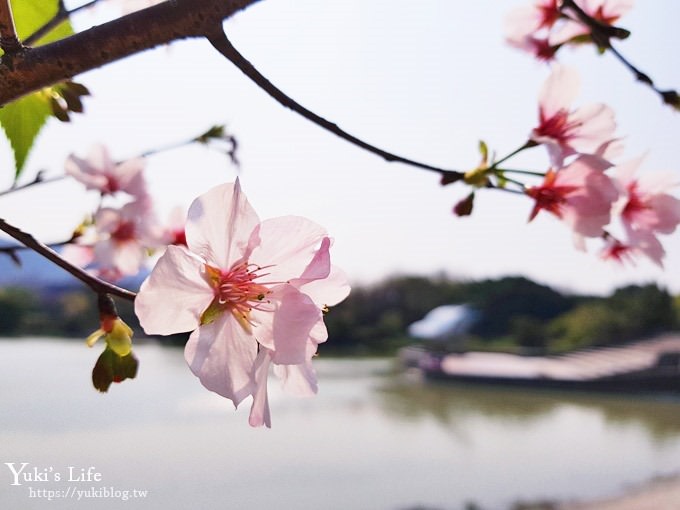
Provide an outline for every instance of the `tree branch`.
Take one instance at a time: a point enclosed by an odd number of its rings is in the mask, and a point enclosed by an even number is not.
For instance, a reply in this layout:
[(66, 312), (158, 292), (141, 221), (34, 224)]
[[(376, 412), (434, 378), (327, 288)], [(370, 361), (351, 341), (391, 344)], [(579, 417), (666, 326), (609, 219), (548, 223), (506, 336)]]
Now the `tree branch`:
[(658, 94), (664, 103), (670, 105), (676, 109), (680, 109), (680, 97), (676, 90), (663, 90), (658, 88), (650, 76), (643, 72), (622, 55), (611, 43), (611, 38), (620, 39), (624, 39), (631, 35), (629, 31), (618, 27), (605, 24), (587, 14), (574, 0), (563, 0), (561, 9), (571, 9), (581, 23), (585, 24), (591, 31), (590, 36), (594, 43), (601, 49), (610, 51), (614, 56), (620, 62), (633, 74), (636, 80), (650, 87), (654, 92)]
[(242, 55), (236, 49), (231, 43), (220, 25), (208, 34), (207, 38), (216, 50), (229, 60), (257, 85), (283, 106), (288, 108), (339, 137), (361, 148), (379, 156), (389, 162), (398, 162), (426, 170), (437, 172), (448, 178), (451, 183), (463, 177), (463, 173), (453, 170), (449, 170), (427, 164), (396, 155), (372, 145), (348, 133), (335, 124), (309, 110), (288, 96), (274, 85), (264, 76)]
[(1, 196), (16, 192), (36, 185), (50, 183), (65, 179), (65, 175), (60, 175), (52, 177), (46, 178), (43, 175), (44, 171), (40, 170), (32, 181), (25, 183), (25, 184), (13, 186), (8, 189), (0, 191), (0, 196)]
[(20, 51), (23, 47), (18, 37), (15, 26), (11, 7), (10, 0), (0, 0), (0, 46), (6, 54), (12, 54)]
[(29, 93), (139, 52), (183, 38), (200, 37), (214, 30), (215, 25), (259, 0), (172, 0), (138, 11), (101, 25), (89, 29), (56, 42), (35, 48), (27, 48), (13, 55), (11, 60), (0, 59), (0, 106)]
[(9, 224), (0, 217), (0, 229), (19, 242), (38, 253), (68, 272), (83, 282), (95, 292), (99, 294), (106, 293), (130, 300), (134, 300), (136, 294), (132, 292), (99, 279), (91, 275), (82, 269), (70, 263), (61, 257), (58, 253), (39, 241), (29, 234)]

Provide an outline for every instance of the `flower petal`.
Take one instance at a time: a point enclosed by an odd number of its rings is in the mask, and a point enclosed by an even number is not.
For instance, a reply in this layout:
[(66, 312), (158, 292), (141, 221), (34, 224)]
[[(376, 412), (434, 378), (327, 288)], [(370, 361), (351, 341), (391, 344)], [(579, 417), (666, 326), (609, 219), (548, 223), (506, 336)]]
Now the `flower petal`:
[[(253, 238), (257, 240), (251, 242), (252, 250), (249, 258), (250, 262), (267, 268), (269, 275), (267, 279), (274, 282), (283, 283), (303, 275), (319, 250), (319, 245), (326, 236), (326, 232), (324, 228), (306, 218), (294, 216), (285, 216), (263, 221), (253, 233)], [(322, 254), (313, 267), (309, 268), (310, 275), (312, 271), (318, 276), (323, 273), (327, 275), (330, 268), (330, 259), (324, 259)]]
[(318, 391), (316, 372), (312, 366), (311, 360), (304, 363), (296, 365), (274, 365), (274, 372), (282, 381), (282, 388), (287, 392), (299, 396), (314, 396)]
[(254, 369), (255, 389), (253, 393), (253, 401), (250, 412), (249, 419), (249, 424), (254, 427), (258, 427), (265, 425), (271, 429), (271, 418), (267, 392), (267, 384), (270, 362), (271, 364), (271, 354), (268, 349), (264, 348), (259, 352), (253, 368)]
[(227, 269), (245, 254), (251, 234), (259, 222), (259, 218), (245, 196), (241, 191), (238, 179), (234, 184), (226, 184), (215, 187), (195, 200), (189, 208), (186, 226), (186, 240), (190, 250), (222, 269)]
[(569, 110), (571, 104), (579, 91), (580, 82), (578, 73), (573, 69), (559, 65), (555, 65), (550, 75), (543, 85), (539, 95), (539, 103), (542, 116), (549, 118), (555, 115), (561, 110)]
[(244, 398), (253, 393), (255, 388), (253, 382), (252, 371), (257, 354), (257, 343), (254, 338), (245, 331), (229, 313), (224, 313), (215, 321), (201, 326), (192, 333), (185, 347), (185, 358), (191, 370), (206, 388), (231, 400), (236, 407)]
[(307, 296), (290, 285), (282, 285), (275, 288), (269, 298), (273, 307), (273, 311), (264, 311), (253, 309), (250, 317), (257, 326), (254, 333), (258, 341), (263, 345), (273, 351), (273, 362), (279, 364), (298, 364), (304, 362), (307, 358), (307, 343), (316, 324), (323, 321), (322, 313), (319, 307)]
[(326, 306), (333, 306), (344, 300), (348, 295), (351, 289), (348, 280), (347, 275), (339, 268), (332, 266), (330, 274), (327, 278), (315, 280), (307, 281), (300, 279), (291, 281), (291, 284), (295, 286), (303, 293), (310, 297), (319, 308)]
[(208, 307), (214, 296), (212, 289), (202, 275), (204, 263), (181, 247), (169, 246), (166, 251), (160, 258), (150, 275), (144, 282), (135, 300), (135, 311), (146, 334), (158, 334), (165, 335), (193, 330), (198, 326), (201, 313)]
[(143, 172), (145, 165), (145, 160), (142, 158), (135, 158), (123, 162), (115, 167), (116, 178), (120, 189), (134, 196), (140, 197), (147, 195), (146, 183), (143, 176)]
[(586, 105), (579, 108), (569, 115), (569, 123), (574, 124), (576, 126), (569, 134), (569, 144), (578, 152), (591, 154), (596, 152), (600, 148), (602, 144), (610, 140), (613, 136), (616, 129), (615, 114), (613, 110), (607, 105), (600, 103)]

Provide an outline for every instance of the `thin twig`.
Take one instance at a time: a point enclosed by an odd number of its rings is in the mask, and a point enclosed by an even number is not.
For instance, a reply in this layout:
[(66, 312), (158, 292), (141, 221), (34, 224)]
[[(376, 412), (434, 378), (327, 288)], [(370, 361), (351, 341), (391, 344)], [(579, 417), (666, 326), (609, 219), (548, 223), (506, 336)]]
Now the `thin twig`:
[(14, 22), (10, 0), (0, 0), (0, 46), (6, 54), (16, 53), (24, 48), (18, 37)]
[(220, 25), (215, 31), (207, 36), (209, 41), (217, 51), (229, 60), (257, 85), (279, 103), (339, 137), (361, 148), (379, 156), (389, 162), (398, 162), (426, 170), (432, 171), (458, 179), (463, 178), (463, 173), (434, 166), (399, 156), (372, 145), (348, 133), (335, 124), (309, 110), (288, 96), (273, 84), (265, 77), (242, 55), (236, 49), (229, 40)]
[(95, 292), (99, 294), (107, 293), (125, 299), (134, 300), (136, 294), (130, 291), (104, 281), (88, 273), (82, 269), (68, 262), (55, 251), (44, 244), (37, 240), (31, 235), (9, 224), (4, 220), (0, 218), (0, 229), (22, 244), (43, 256), (75, 277), (83, 282)]
[(60, 2), (59, 9), (53, 18), (48, 21), (25, 39), (24, 43), (28, 46), (32, 45), (47, 34), (61, 23), (77, 12), (91, 7), (102, 0), (91, 0), (91, 1), (76, 7), (70, 10), (65, 9), (63, 2)]
[(58, 181), (62, 180), (67, 176), (61, 175), (48, 178), (42, 178), (42, 171), (39, 171), (35, 179), (25, 184), (11, 187), (8, 189), (0, 191), (0, 197), (14, 192), (23, 190), (30, 187), (40, 184), (44, 184)]
[(630, 70), (637, 80), (647, 85), (660, 96), (663, 102), (677, 109), (680, 109), (680, 98), (676, 90), (660, 90), (649, 76), (640, 70), (629, 61), (615, 48), (610, 43), (607, 48), (626, 68)]
[[(23, 245), (16, 245), (0, 246), (0, 253), (9, 254), (20, 251), (31, 250), (32, 248), (28, 246), (21, 244)], [(73, 236), (71, 239), (64, 241), (46, 244), (46, 246), (52, 249), (68, 245), (74, 242)]]
[(605, 24), (589, 15), (573, 0), (563, 0), (561, 9), (571, 9), (580, 22), (590, 28), (590, 36), (594, 43), (600, 48), (607, 50), (633, 74), (636, 80), (648, 86), (656, 93), (660, 96), (663, 102), (677, 109), (680, 109), (680, 97), (676, 90), (662, 90), (657, 87), (650, 76), (642, 71), (634, 65), (613, 46), (612, 47), (611, 38), (620, 39), (626, 39), (630, 34), (630, 32), (622, 28)]
[[(237, 142), (235, 136), (224, 134), (220, 136), (210, 135), (211, 131), (209, 131), (191, 139), (167, 145), (166, 146), (148, 150), (136, 156), (138, 158), (145, 158), (155, 155), (159, 153), (176, 149), (195, 143), (207, 146), (211, 140), (222, 139), (233, 145), (226, 153), (234, 164), (238, 166), (238, 161), (236, 155)], [(23, 190), (39, 184), (45, 184), (59, 181), (64, 179), (68, 176), (64, 174), (46, 178), (42, 176), (46, 170), (40, 170), (32, 181), (19, 185), (12, 186), (8, 189), (0, 191), (0, 197), (14, 192)], [(223, 133), (223, 126), (214, 126), (211, 130), (218, 129), (222, 129), (221, 133)], [(118, 165), (124, 161), (118, 161)]]

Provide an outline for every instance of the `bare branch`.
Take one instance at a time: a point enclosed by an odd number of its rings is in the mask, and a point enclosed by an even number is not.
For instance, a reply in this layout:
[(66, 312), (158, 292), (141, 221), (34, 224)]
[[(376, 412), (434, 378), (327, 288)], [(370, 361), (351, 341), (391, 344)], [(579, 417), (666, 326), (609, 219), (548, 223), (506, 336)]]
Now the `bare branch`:
[(607, 25), (589, 15), (573, 0), (563, 0), (561, 10), (568, 9), (573, 11), (579, 21), (589, 27), (591, 31), (590, 36), (594, 43), (601, 49), (610, 51), (614, 56), (620, 62), (633, 74), (636, 80), (648, 86), (656, 93), (657, 93), (664, 103), (669, 105), (676, 109), (680, 109), (680, 96), (676, 90), (663, 90), (658, 88), (650, 76), (642, 71), (634, 65), (615, 48), (611, 43), (611, 39), (626, 39), (630, 34), (630, 32), (619, 27)]
[(132, 292), (99, 279), (93, 276), (82, 269), (70, 263), (60, 256), (58, 253), (36, 239), (31, 235), (9, 224), (0, 217), (0, 229), (19, 242), (38, 253), (68, 272), (83, 282), (95, 292), (99, 294), (106, 293), (130, 300), (134, 300), (136, 294)]
[(259, 0), (173, 0), (150, 7), (84, 31), (56, 42), (35, 48), (27, 48), (13, 55), (11, 61), (0, 60), (0, 106), (29, 93), (139, 52), (183, 38), (200, 37), (214, 30), (213, 26)]
[(292, 110), (305, 118), (345, 140), (361, 148), (379, 156), (389, 162), (398, 162), (426, 170), (437, 172), (448, 177), (452, 182), (463, 177), (461, 172), (441, 168), (399, 156), (372, 145), (348, 133), (335, 124), (309, 110), (288, 96), (274, 85), (265, 77), (242, 55), (236, 49), (229, 40), (220, 25), (207, 36), (213, 47), (240, 69), (243, 73), (280, 104)]

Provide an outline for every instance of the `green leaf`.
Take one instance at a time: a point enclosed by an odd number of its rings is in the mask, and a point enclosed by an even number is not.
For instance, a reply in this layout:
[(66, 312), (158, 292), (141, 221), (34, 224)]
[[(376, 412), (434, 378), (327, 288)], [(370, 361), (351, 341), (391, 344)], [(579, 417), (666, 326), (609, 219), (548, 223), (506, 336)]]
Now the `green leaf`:
[(128, 378), (135, 378), (138, 368), (138, 361), (132, 352), (125, 356), (120, 356), (107, 346), (98, 359), (92, 373), (92, 381), (95, 388), (101, 392), (107, 392), (112, 382), (119, 383)]
[(486, 165), (488, 158), (488, 153), (489, 153), (487, 144), (482, 140), (480, 140), (479, 143), (479, 150), (482, 158), (482, 162)]
[[(16, 29), (19, 37), (22, 41), (48, 22), (58, 13), (59, 7), (59, 0), (12, 0), (11, 2)], [(35, 45), (45, 44), (51, 42), (61, 39), (73, 34), (73, 29), (69, 20), (65, 20), (38, 41)]]
[(40, 91), (28, 96), (23, 97), (7, 105), (0, 110), (0, 123), (11, 145), (15, 159), (15, 179), (18, 178), (23, 168), (28, 154), (39, 132), (52, 112), (48, 97)]
[[(52, 112), (48, 95), (40, 91), (19, 99), (3, 107), (0, 111), (0, 123), (9, 141), (14, 153), (15, 163), (15, 180), (21, 174), (29, 152), (33, 146), (37, 136)], [(11, 3), (17, 32), (21, 41), (32, 34), (55, 16), (59, 8), (59, 0), (12, 0)], [(70, 21), (66, 20), (60, 24), (42, 38), (37, 44), (43, 44), (61, 39), (74, 33)]]

